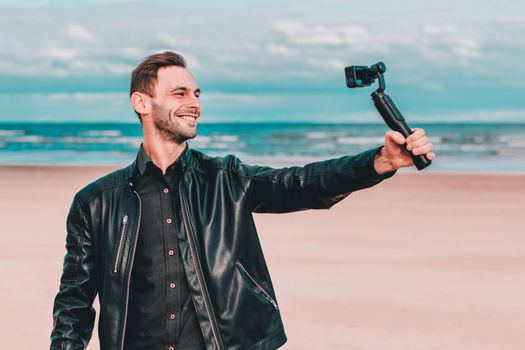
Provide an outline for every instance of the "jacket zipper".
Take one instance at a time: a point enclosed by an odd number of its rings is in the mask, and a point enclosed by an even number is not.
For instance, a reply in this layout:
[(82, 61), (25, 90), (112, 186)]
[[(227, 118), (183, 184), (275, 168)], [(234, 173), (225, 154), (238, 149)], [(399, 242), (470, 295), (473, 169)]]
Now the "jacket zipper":
[(237, 260), (236, 263), (243, 272), (253, 283), (263, 294), (265, 298), (266, 299), (271, 303), (276, 310), (279, 310), (278, 307), (277, 303), (275, 301), (265, 289), (252, 277), (241, 263), (241, 262)]
[(118, 246), (114, 265), (113, 272), (116, 273), (118, 272), (118, 267), (120, 259), (122, 247), (125, 235), (128, 218), (128, 215), (125, 215), (122, 220), (122, 226), (120, 238)]
[(123, 323), (121, 342), (120, 350), (124, 350), (124, 343), (126, 330), (127, 316), (128, 312), (129, 296), (130, 285), (132, 269), (135, 256), (135, 253), (138, 239), (139, 231), (141, 220), (141, 214), (142, 208), (141, 199), (138, 193), (134, 189), (133, 191), (138, 199), (138, 220), (136, 232), (132, 250), (131, 255), (130, 265), (127, 282), (127, 286), (125, 300), (125, 305)]
[(193, 245), (191, 237), (186, 221), (186, 217), (182, 195), (182, 181), (179, 181), (179, 195), (181, 206), (182, 215), (182, 219), (186, 232), (188, 240), (192, 261), (196, 274), (203, 299), (208, 318), (209, 319), (214, 339), (218, 349), (221, 349), (216, 332), (215, 327), (205, 293), (203, 283), (205, 283), (201, 278), (199, 270), (196, 262), (195, 253), (193, 249)]

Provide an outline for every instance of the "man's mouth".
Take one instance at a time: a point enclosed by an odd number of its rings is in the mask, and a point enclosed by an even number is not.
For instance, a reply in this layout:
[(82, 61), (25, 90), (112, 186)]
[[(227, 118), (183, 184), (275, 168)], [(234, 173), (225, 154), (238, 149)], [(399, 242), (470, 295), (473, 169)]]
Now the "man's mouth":
[(196, 121), (199, 117), (198, 115), (192, 114), (177, 114), (177, 117), (183, 118), (183, 119), (192, 121)]

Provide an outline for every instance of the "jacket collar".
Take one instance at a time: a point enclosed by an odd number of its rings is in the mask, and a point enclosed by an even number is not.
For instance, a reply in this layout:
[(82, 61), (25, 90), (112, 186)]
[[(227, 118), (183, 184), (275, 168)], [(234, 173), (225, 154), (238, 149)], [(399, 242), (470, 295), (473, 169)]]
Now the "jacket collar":
[[(125, 168), (125, 172), (127, 180), (130, 181), (134, 176), (138, 174), (142, 175), (146, 168), (147, 163), (152, 161), (149, 157), (144, 151), (142, 142), (139, 149), (139, 150), (135, 159), (130, 165)], [(187, 141), (185, 147), (185, 148), (181, 154), (178, 158), (172, 165), (178, 166), (181, 172), (182, 171), (186, 170), (191, 161), (191, 153), (189, 149), (189, 145)]]

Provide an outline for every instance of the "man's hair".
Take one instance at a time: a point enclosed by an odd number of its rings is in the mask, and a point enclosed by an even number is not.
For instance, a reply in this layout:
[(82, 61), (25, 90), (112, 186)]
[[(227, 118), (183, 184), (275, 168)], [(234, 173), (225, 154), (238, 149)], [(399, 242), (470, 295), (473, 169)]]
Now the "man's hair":
[[(158, 71), (161, 67), (176, 66), (186, 68), (186, 60), (182, 55), (172, 52), (167, 51), (167, 52), (151, 55), (141, 62), (133, 71), (131, 76), (130, 91), (130, 97), (135, 92), (139, 92), (144, 93), (152, 97), (155, 95), (154, 87), (157, 80), (157, 75)], [(136, 112), (140, 121), (142, 122), (140, 114)]]

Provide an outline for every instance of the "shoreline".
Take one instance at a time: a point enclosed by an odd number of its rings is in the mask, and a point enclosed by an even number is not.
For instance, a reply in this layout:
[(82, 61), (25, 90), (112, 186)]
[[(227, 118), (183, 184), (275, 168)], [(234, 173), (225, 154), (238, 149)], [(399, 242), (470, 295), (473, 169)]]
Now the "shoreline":
[[(10, 169), (39, 168), (50, 169), (54, 167), (68, 169), (77, 168), (105, 169), (108, 171), (117, 170), (131, 164), (131, 162), (125, 165), (111, 164), (113, 165), (99, 164), (64, 164), (42, 163), (34, 163), (18, 164), (14, 163), (0, 164), (0, 169)], [(403, 173), (435, 174), (454, 175), (487, 175), (494, 176), (492, 175), (515, 176), (525, 176), (525, 170), (507, 171), (494, 171), (486, 170), (478, 171), (474, 170), (470, 171), (462, 170), (434, 170), (430, 167), (419, 172), (414, 166), (409, 168), (403, 168), (398, 170), (398, 174)], [(302, 166), (309, 163), (297, 164), (284, 164), (276, 162), (274, 164), (270, 163), (249, 163), (253, 165), (272, 166), (279, 167)]]

